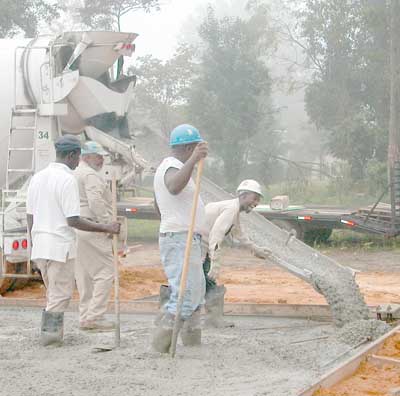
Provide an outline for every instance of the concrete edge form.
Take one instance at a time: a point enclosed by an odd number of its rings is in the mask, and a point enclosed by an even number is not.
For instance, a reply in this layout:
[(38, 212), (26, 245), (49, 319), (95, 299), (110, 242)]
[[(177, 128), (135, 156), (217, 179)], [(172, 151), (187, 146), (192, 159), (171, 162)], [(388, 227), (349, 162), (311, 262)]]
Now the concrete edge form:
[[(291, 318), (299, 318), (321, 320), (332, 320), (332, 316), (328, 305), (272, 304), (240, 303), (225, 303), (225, 315), (282, 317)], [(144, 299), (128, 301), (126, 300), (120, 302), (122, 313), (138, 313), (154, 314), (159, 311), (159, 305), (158, 301), (145, 298)], [(36, 307), (43, 308), (46, 304), (45, 299), (31, 299), (9, 298), (4, 297), (0, 299), (0, 307), (17, 307), (22, 308), (27, 307)], [(70, 302), (69, 311), (78, 311), (78, 301), (74, 300)], [(370, 317), (376, 317), (376, 306), (370, 306)], [(112, 313), (114, 308), (112, 300), (108, 306), (108, 313)]]
[(354, 374), (359, 367), (360, 363), (376, 352), (388, 338), (400, 332), (400, 325), (367, 346), (365, 347), (357, 354), (329, 372), (325, 375), (317, 382), (310, 387), (300, 393), (298, 396), (311, 396), (322, 387), (326, 388), (332, 386)]

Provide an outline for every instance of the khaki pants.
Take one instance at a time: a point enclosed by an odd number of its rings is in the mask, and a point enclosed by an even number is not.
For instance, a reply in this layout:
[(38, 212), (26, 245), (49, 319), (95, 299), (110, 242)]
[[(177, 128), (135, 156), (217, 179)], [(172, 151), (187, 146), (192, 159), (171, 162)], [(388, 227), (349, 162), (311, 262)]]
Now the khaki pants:
[(79, 310), (81, 323), (85, 321), (101, 320), (106, 311), (113, 283), (114, 275), (112, 247), (112, 241), (106, 234), (100, 233), (93, 233), (81, 231), (77, 231), (77, 255), (75, 269), (75, 276), (80, 298)]
[(47, 304), (46, 311), (53, 312), (63, 312), (67, 309), (72, 296), (75, 285), (74, 276), (74, 259), (67, 260), (67, 263), (49, 260), (39, 259), (35, 261), (41, 273), (46, 289)]

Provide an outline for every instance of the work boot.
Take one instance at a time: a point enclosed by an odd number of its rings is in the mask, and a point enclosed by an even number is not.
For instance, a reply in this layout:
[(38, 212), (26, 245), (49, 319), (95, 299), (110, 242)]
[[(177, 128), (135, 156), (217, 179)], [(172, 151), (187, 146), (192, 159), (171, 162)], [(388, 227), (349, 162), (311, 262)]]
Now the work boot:
[(201, 328), (200, 313), (200, 309), (197, 309), (192, 315), (191, 317), (185, 320), (180, 334), (182, 341), (185, 346), (196, 346), (201, 345)]
[(152, 346), (155, 351), (162, 353), (168, 353), (171, 345), (173, 329), (174, 326), (175, 316), (168, 312), (165, 312), (162, 316), (158, 324), (153, 333), (152, 340)]
[(64, 313), (65, 312), (51, 312), (44, 310), (42, 312), (41, 331), (40, 338), (40, 342), (42, 346), (48, 346), (52, 345), (57, 346), (61, 346), (63, 342)]
[(210, 327), (221, 328), (225, 328), (234, 327), (234, 323), (225, 321), (223, 318), (224, 314), (224, 296), (226, 292), (226, 288), (222, 285), (215, 287), (208, 291), (205, 297), (206, 302), (205, 305), (206, 316), (205, 319), (205, 325)]
[(80, 323), (80, 330), (94, 332), (104, 332), (113, 331), (115, 328), (115, 323), (111, 321), (109, 321), (105, 319), (100, 319), (102, 320), (94, 320), (84, 321)]
[(155, 320), (154, 321), (154, 325), (157, 326), (159, 325), (161, 319), (165, 313), (165, 307), (169, 300), (171, 292), (169, 286), (167, 285), (160, 285), (159, 300), (159, 305), (160, 311), (156, 316)]

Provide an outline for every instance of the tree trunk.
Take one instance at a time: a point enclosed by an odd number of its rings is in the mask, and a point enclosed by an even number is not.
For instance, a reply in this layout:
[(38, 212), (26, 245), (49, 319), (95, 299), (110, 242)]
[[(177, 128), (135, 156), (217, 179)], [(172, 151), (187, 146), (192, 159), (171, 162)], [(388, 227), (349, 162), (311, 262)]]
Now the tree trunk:
[(400, 203), (396, 202), (398, 197), (396, 197), (396, 185), (392, 185), (396, 181), (395, 170), (400, 163), (400, 73), (400, 0), (391, 0), (390, 7), (390, 111), (389, 134), (388, 159), (388, 164), (389, 182), (391, 185), (390, 194), (393, 232), (395, 232), (396, 226), (396, 216), (397, 218)]

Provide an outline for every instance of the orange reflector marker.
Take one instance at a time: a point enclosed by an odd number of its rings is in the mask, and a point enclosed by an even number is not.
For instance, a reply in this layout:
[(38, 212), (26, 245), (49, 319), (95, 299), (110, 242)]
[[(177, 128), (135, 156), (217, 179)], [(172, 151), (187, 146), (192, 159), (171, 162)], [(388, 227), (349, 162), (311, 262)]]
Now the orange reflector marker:
[(351, 227), (353, 227), (357, 224), (353, 221), (350, 221), (341, 219), (341, 223), (342, 223)]
[(137, 208), (126, 208), (125, 210), (126, 212), (135, 213), (137, 212)]
[(311, 221), (313, 220), (312, 216), (298, 216), (297, 218), (298, 220)]

